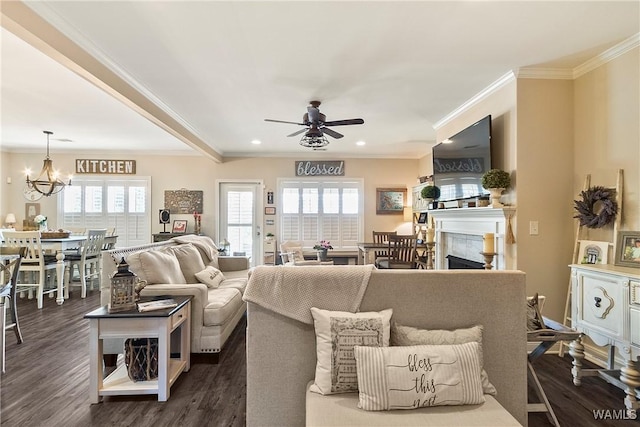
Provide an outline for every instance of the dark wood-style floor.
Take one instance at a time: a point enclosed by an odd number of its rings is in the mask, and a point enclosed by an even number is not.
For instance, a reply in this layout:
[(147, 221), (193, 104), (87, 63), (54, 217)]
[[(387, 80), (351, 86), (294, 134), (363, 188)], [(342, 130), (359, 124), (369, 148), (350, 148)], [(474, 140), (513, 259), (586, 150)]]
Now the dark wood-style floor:
[[(1, 379), (0, 425), (5, 426), (137, 426), (244, 426), (246, 402), (245, 336), (246, 321), (242, 321), (231, 336), (217, 364), (210, 363), (210, 356), (194, 355), (190, 372), (183, 373), (171, 390), (169, 402), (159, 403), (156, 395), (108, 397), (100, 404), (90, 405), (88, 396), (89, 378), (88, 322), (82, 316), (99, 305), (99, 291), (91, 291), (86, 299), (81, 299), (77, 290), (63, 306), (57, 306), (54, 299), (45, 299), (45, 308), (37, 311), (35, 300), (19, 300), (19, 310), (25, 343), (17, 346), (13, 332), (7, 331), (6, 372)], [(585, 378), (581, 387), (572, 386), (570, 357), (560, 358), (554, 355), (546, 355), (535, 361), (536, 369), (562, 426), (614, 426), (639, 425), (630, 421), (596, 421), (591, 412), (598, 409), (622, 409), (624, 395), (622, 391), (600, 379), (592, 377)], [(533, 427), (550, 425), (544, 414), (529, 414), (529, 426)]]

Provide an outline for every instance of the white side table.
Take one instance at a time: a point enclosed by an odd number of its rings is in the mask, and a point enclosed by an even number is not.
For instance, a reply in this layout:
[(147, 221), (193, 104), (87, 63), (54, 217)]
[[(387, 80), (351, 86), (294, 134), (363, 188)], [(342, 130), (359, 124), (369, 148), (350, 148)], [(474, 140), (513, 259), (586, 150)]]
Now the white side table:
[[(190, 368), (190, 296), (171, 296), (178, 304), (175, 308), (144, 312), (134, 310), (109, 314), (106, 305), (83, 316), (90, 320), (90, 403), (100, 403), (101, 396), (114, 395), (158, 394), (158, 401), (167, 401), (170, 395), (170, 387), (182, 372), (187, 372)], [(120, 365), (113, 373), (103, 379), (103, 340), (114, 338), (158, 338), (158, 380), (133, 382), (128, 376), (125, 364)], [(170, 358), (170, 349), (171, 333), (180, 327), (180, 358)]]

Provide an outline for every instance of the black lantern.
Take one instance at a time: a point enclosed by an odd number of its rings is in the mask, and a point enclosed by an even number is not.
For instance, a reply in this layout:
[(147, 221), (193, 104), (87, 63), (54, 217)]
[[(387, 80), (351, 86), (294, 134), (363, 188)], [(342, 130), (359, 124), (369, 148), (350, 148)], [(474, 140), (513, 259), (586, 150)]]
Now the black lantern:
[(136, 303), (139, 298), (139, 294), (142, 289), (146, 285), (146, 281), (141, 281), (134, 273), (129, 270), (129, 266), (123, 257), (117, 268), (117, 272), (111, 277), (111, 287), (110, 302), (108, 306), (108, 312), (111, 313), (131, 310), (136, 308)]

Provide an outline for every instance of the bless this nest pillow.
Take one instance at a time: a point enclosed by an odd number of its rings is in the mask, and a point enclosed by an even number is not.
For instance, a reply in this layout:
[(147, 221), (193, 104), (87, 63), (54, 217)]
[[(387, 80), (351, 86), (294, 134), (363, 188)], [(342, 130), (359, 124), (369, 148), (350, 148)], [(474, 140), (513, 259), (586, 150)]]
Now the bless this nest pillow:
[(325, 395), (330, 394), (358, 391), (358, 386), (355, 359), (353, 353), (354, 345), (380, 347), (389, 346), (391, 309), (387, 309), (379, 312), (366, 312), (356, 313), (318, 309), (314, 307), (311, 311), (315, 326), (317, 361), (314, 384), (310, 386), (310, 391)]
[[(481, 325), (453, 330), (432, 330), (420, 329), (413, 327), (400, 325), (394, 322), (391, 326), (391, 346), (441, 345), (449, 345), (462, 344), (470, 342), (477, 342), (479, 345), (479, 353), (481, 368), (483, 365), (482, 342), (483, 328)], [(493, 396), (497, 395), (497, 391), (494, 386), (490, 383), (488, 375), (482, 367), (481, 372), (481, 381), (484, 392)]]
[(225, 279), (223, 273), (218, 269), (212, 266), (207, 266), (205, 269), (195, 274), (195, 276), (200, 283), (206, 284), (208, 288), (214, 289), (219, 287), (220, 283)]
[(465, 344), (451, 345), (428, 345), (401, 347), (368, 347), (354, 346), (354, 353), (357, 365), (357, 373), (359, 393), (359, 408), (371, 411), (377, 411), (451, 405), (465, 405), (480, 404), (485, 402), (480, 379), (481, 363), (479, 342), (470, 342)]

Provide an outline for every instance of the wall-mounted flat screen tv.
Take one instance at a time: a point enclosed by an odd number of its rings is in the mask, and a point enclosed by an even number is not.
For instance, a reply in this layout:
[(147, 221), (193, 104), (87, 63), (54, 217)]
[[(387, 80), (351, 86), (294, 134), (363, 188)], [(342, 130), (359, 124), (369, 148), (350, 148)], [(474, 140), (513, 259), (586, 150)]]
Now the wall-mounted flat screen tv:
[(444, 142), (439, 143), (432, 148), (433, 164), (433, 174), (434, 184), (441, 189), (440, 201), (458, 200), (477, 197), (483, 195), (489, 195), (488, 191), (482, 188), (481, 181), (483, 174), (491, 168), (491, 116), (489, 115), (464, 129)]

